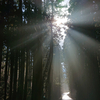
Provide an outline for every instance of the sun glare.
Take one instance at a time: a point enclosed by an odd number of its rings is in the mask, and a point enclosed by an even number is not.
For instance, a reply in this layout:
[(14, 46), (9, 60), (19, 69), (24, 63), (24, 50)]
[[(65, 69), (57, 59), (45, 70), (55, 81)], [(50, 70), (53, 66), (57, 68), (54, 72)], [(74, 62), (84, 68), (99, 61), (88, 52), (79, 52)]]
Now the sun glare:
[(62, 100), (73, 100), (68, 96), (69, 92), (65, 93), (63, 93)]
[(55, 22), (57, 25), (58, 26), (67, 22), (67, 19), (63, 18), (56, 18), (58, 17), (55, 18), (56, 22)]
[(73, 100), (68, 96), (69, 92), (65, 93), (63, 93), (62, 100)]

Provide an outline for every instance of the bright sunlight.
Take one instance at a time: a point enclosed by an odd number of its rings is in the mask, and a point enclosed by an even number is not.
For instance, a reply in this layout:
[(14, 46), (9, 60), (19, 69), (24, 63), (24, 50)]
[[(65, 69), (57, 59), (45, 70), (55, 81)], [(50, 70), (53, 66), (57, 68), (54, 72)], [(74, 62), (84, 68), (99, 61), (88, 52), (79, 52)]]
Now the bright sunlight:
[(69, 92), (68, 92), (64, 93), (63, 92), (62, 100), (73, 100), (68, 96)]
[(54, 22), (58, 25), (56, 26), (60, 26), (61, 24), (65, 24), (67, 20), (68, 19), (64, 18), (55, 17), (56, 22)]

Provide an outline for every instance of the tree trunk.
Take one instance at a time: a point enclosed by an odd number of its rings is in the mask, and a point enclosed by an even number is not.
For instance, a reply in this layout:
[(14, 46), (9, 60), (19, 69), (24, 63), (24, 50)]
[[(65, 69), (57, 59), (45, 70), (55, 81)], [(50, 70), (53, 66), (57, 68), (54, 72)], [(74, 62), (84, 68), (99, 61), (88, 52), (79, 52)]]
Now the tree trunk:
[(17, 74), (18, 62), (18, 51), (16, 47), (15, 58), (15, 62), (14, 75), (14, 89), (13, 96), (13, 100), (16, 100), (16, 91), (17, 79)]
[(28, 72), (29, 60), (29, 51), (27, 49), (27, 53), (26, 62), (26, 72), (25, 81), (24, 94), (23, 100), (26, 100), (27, 96), (27, 82), (28, 76)]
[[(2, 39), (0, 39), (1, 40), (0, 43), (0, 85), (1, 83), (1, 69), (2, 57)], [(2, 37), (1, 36), (1, 38), (2, 38)]]
[(19, 93), (20, 97), (19, 95), (20, 98), (18, 99), (22, 100), (23, 96), (23, 88), (24, 76), (24, 69), (25, 57), (25, 52), (24, 48), (22, 48), (21, 53), (21, 74), (20, 87), (20, 95)]
[(6, 100), (6, 96), (7, 88), (7, 72), (8, 60), (8, 46), (7, 49), (6, 60), (5, 73), (5, 89), (4, 100)]
[(9, 99), (12, 100), (12, 86), (13, 76), (13, 72), (14, 60), (14, 50), (11, 50), (11, 55), (10, 59), (11, 57), (11, 61), (10, 74), (10, 90)]

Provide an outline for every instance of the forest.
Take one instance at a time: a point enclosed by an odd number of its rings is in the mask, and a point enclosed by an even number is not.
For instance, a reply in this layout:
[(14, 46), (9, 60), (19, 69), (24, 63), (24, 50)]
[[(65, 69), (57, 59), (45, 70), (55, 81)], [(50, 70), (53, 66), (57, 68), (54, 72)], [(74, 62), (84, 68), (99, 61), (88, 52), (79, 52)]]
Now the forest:
[[(54, 96), (56, 96), (56, 100), (68, 100), (70, 99), (65, 99), (61, 98), (62, 93), (61, 88), (61, 82), (56, 82), (55, 89), (52, 94), (52, 85), (54, 81), (53, 77), (56, 72), (52, 70), (60, 71), (60, 64), (64, 64), (66, 70), (63, 74), (67, 76), (65, 84), (68, 85), (68, 91), (70, 92), (69, 97), (73, 100), (100, 100), (100, 42), (100, 0), (0, 0), (0, 100), (55, 100), (51, 96), (54, 92)], [(60, 79), (62, 79), (61, 74), (57, 72), (58, 73), (57, 80), (59, 75)], [(54, 66), (59, 66), (55, 70)], [(53, 64), (54, 60), (55, 59), (56, 64)], [(58, 89), (60, 92), (57, 94)]]

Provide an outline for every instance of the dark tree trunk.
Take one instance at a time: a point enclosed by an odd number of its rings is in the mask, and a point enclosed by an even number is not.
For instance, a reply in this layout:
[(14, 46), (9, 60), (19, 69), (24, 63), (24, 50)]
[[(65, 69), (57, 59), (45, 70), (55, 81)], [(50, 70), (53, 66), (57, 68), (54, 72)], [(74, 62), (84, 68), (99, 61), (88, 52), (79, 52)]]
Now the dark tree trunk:
[(11, 50), (11, 55), (10, 59), (11, 57), (11, 61), (10, 74), (10, 90), (9, 99), (12, 100), (12, 86), (13, 76), (13, 72), (14, 60), (14, 50)]
[(21, 49), (19, 49), (19, 56), (18, 54), (19, 58), (19, 73), (18, 86), (18, 95), (17, 99), (21, 98), (20, 97), (20, 89), (21, 85), (20, 87), (21, 83)]
[(5, 89), (4, 100), (6, 100), (7, 87), (7, 72), (8, 60), (8, 46), (7, 49), (6, 60), (5, 73)]
[[(1, 40), (0, 43), (0, 85), (1, 83), (1, 69), (2, 57), (2, 39), (0, 39)], [(2, 38), (2, 37), (1, 36), (1, 38)]]
[(19, 74), (19, 82), (18, 95), (19, 93), (18, 99), (21, 100), (23, 99), (23, 90), (24, 76), (24, 70), (25, 56), (25, 52), (24, 48), (22, 48), (21, 53), (21, 63), (19, 67), (20, 67), (19, 70), (20, 68), (19, 72), (20, 76)]
[(18, 51), (16, 47), (15, 58), (15, 62), (14, 75), (14, 89), (13, 96), (13, 100), (16, 100), (16, 91), (17, 79), (17, 74), (18, 62)]
[(37, 100), (41, 100), (42, 98), (42, 53), (41, 44), (39, 40), (38, 41), (38, 46), (35, 52), (34, 58), (34, 62), (33, 75), (33, 80), (32, 91), (32, 95), (33, 95), (31, 100), (33, 99)]
[(27, 50), (26, 63), (26, 71), (25, 82), (24, 95), (23, 100), (26, 100), (27, 96), (27, 84), (28, 72), (29, 60), (29, 51)]
[(4, 22), (4, 12), (5, 6), (4, 8), (5, 2), (5, 0), (3, 0), (2, 3), (2, 5), (0, 5), (1, 6), (0, 9), (1, 7), (0, 12), (1, 10), (0, 17), (0, 85), (1, 83), (1, 67), (2, 57), (2, 53), (3, 41), (3, 37), (4, 39), (3, 34)]
[[(35, 100), (35, 84), (34, 73), (34, 69), (33, 67), (33, 72), (32, 85), (32, 89), (31, 100)], [(35, 60), (35, 56), (34, 59)], [(34, 62), (35, 62), (36, 61), (34, 61)], [(33, 65), (34, 67), (34, 64)]]

